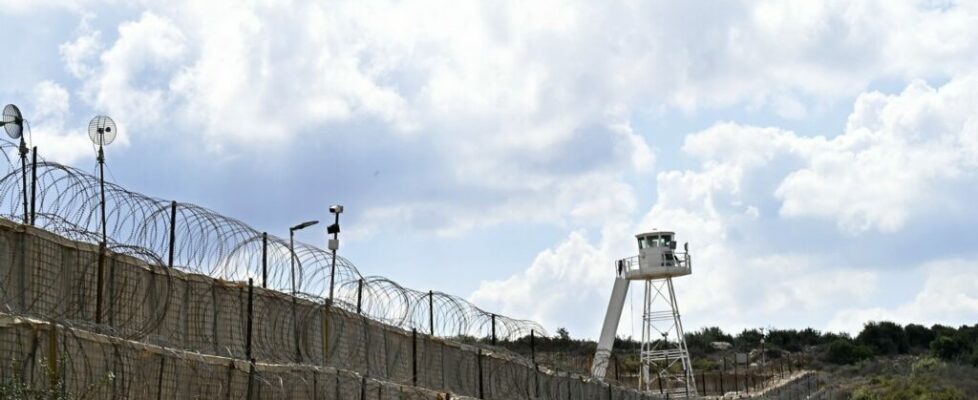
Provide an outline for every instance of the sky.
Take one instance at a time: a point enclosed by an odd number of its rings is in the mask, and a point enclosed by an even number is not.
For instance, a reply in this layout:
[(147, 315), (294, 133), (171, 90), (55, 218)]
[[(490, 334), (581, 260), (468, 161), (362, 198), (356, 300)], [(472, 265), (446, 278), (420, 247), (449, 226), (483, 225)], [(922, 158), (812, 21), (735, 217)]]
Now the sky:
[[(978, 320), (978, 85), (978, 3), (949, 1), (506, 1), (182, 1), (0, 1), (0, 29), (6, 60), (0, 74), (0, 102), (19, 104), (32, 126), (31, 140), (44, 158), (95, 171), (95, 154), (84, 129), (95, 114), (110, 115), (120, 126), (120, 136), (106, 151), (109, 178), (139, 193), (203, 205), (280, 236), (298, 221), (329, 218), (328, 205), (344, 204), (340, 252), (366, 275), (384, 275), (408, 287), (457, 294), (492, 312), (541, 322), (551, 333), (564, 326), (575, 337), (597, 337), (610, 294), (615, 260), (637, 254), (634, 234), (655, 229), (674, 231), (692, 250), (693, 275), (675, 280), (686, 331), (715, 325), (731, 332), (758, 326), (856, 332), (869, 320), (958, 325)], [(640, 286), (634, 284), (618, 334), (639, 337)], [(298, 232), (301, 241), (326, 246), (323, 228)]]

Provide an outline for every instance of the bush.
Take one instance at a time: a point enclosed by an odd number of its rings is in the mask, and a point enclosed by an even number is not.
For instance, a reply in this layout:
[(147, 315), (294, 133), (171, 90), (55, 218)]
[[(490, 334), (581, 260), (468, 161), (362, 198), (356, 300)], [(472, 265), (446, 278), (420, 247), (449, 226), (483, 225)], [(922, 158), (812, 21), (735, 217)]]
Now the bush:
[(937, 337), (934, 331), (924, 326), (916, 324), (908, 324), (904, 329), (908, 343), (911, 348), (928, 349), (930, 343)]
[(826, 361), (836, 364), (851, 364), (872, 357), (872, 350), (865, 346), (860, 344), (854, 343), (850, 340), (844, 339), (839, 339), (829, 344), (826, 356)]
[(889, 355), (904, 354), (909, 351), (909, 344), (906, 333), (901, 326), (892, 322), (885, 321), (881, 322), (870, 322), (865, 325), (864, 328), (856, 338), (857, 342), (872, 349), (874, 354), (879, 355)]
[(944, 360), (953, 360), (964, 356), (965, 352), (968, 348), (967, 344), (955, 336), (942, 335), (930, 343), (930, 347), (932, 354)]

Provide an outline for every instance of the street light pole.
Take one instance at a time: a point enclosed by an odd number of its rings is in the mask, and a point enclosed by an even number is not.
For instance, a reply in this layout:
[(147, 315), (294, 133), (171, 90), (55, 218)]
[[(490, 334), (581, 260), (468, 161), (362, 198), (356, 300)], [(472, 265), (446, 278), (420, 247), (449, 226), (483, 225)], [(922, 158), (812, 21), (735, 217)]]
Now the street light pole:
[(289, 246), (291, 270), (292, 308), (294, 327), (294, 333), (296, 356), (297, 362), (301, 362), (301, 356), (299, 332), (299, 327), (297, 315), (297, 297), (296, 274), (296, 256), (294, 248), (294, 232), (319, 223), (314, 220), (304, 222), (294, 226), (289, 229)]

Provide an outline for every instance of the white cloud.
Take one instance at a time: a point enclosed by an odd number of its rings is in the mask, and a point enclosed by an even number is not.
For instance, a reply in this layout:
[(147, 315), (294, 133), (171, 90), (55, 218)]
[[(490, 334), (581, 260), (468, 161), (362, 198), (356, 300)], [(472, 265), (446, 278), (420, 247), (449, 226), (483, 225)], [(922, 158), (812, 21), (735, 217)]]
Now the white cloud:
[[(885, 96), (878, 93), (868, 93), (859, 97), (844, 134), (825, 143), (813, 144), (822, 149), (809, 153), (805, 168), (792, 172), (775, 193), (784, 202), (780, 212), (787, 217), (812, 216), (835, 218), (843, 229), (852, 233), (875, 229), (885, 232), (893, 232), (902, 228), (910, 218), (927, 214), (940, 209), (965, 207), (968, 202), (953, 195), (957, 186), (974, 182), (978, 157), (971, 145), (978, 134), (978, 117), (972, 112), (978, 105), (978, 77), (966, 77), (953, 80), (937, 90), (920, 81), (914, 82), (899, 95)], [(809, 139), (796, 139), (801, 145)]]
[(91, 76), (94, 71), (95, 58), (101, 53), (103, 46), (101, 40), (101, 31), (93, 30), (89, 22), (95, 16), (90, 14), (83, 17), (82, 21), (78, 30), (78, 36), (72, 41), (63, 44), (59, 47), (59, 51), (67, 71), (76, 78), (85, 79)]
[(930, 262), (918, 268), (916, 272), (924, 276), (923, 287), (911, 298), (912, 292), (907, 294), (906, 301), (892, 308), (881, 307), (847, 308), (839, 311), (829, 324), (830, 329), (851, 332), (858, 332), (866, 321), (894, 321), (902, 324), (915, 323), (928, 325), (939, 324), (954, 326), (973, 323), (978, 313), (978, 261), (970, 259), (950, 259)]
[(31, 140), (30, 145), (39, 147), (40, 155), (45, 159), (68, 163), (72, 163), (92, 154), (92, 146), (86, 135), (82, 135), (66, 127), (66, 122), (71, 115), (70, 104), (70, 95), (65, 88), (52, 81), (42, 81), (33, 87), (33, 110), (28, 114), (31, 130), (27, 138)]
[[(690, 240), (693, 255), (694, 275), (677, 280), (677, 293), (690, 327), (713, 325), (738, 328), (779, 321), (781, 325), (811, 325), (849, 330), (871, 317), (906, 315), (898, 320), (955, 321), (978, 316), (970, 262), (939, 263), (925, 268), (926, 284), (911, 303), (892, 310), (864, 306), (894, 295), (882, 286), (883, 276), (903, 267), (888, 248), (880, 259), (871, 254), (846, 255), (844, 248), (872, 252), (840, 243), (819, 251), (818, 235), (808, 247), (803, 233), (793, 249), (771, 248), (785, 229), (816, 233), (821, 219), (836, 223), (840, 232), (850, 234), (828, 242), (857, 241), (871, 229), (899, 240), (919, 237), (919, 230), (903, 230), (912, 221), (926, 229), (964, 217), (976, 220), (978, 215), (966, 209), (973, 199), (959, 187), (973, 187), (977, 182), (974, 143), (977, 134), (974, 113), (978, 79), (966, 76), (954, 79), (938, 89), (916, 81), (898, 95), (864, 94), (857, 99), (845, 131), (835, 137), (803, 137), (787, 130), (721, 123), (687, 136), (682, 150), (700, 162), (698, 169), (665, 171), (657, 175), (657, 201), (637, 224), (616, 222), (617, 238), (602, 237), (597, 247), (575, 235), (552, 250), (545, 250), (528, 270), (503, 281), (485, 282), (472, 297), (484, 301), (497, 301), (506, 309), (526, 309), (526, 302), (509, 301), (516, 293), (531, 293), (538, 304), (561, 304), (569, 291), (593, 302), (602, 302), (613, 276), (609, 267), (614, 260), (637, 250), (626, 247), (624, 252), (597, 251), (615, 240), (631, 246), (632, 240), (621, 235), (655, 228), (678, 231), (680, 241)], [(543, 321), (573, 321), (594, 337), (604, 310), (592, 308), (582, 315), (580, 303), (571, 302), (565, 307), (544, 307), (537, 313)], [(578, 273), (568, 278), (556, 274), (545, 279), (543, 271), (556, 269), (553, 253), (566, 255), (559, 260)]]
[(118, 39), (108, 48), (99, 55), (97, 64), (89, 65), (84, 62), (98, 46), (99, 32), (83, 35), (74, 41), (61, 46), (69, 71), (88, 74), (80, 94), (96, 110), (114, 117), (120, 128), (120, 134), (116, 141), (123, 145), (128, 144), (131, 133), (128, 128), (136, 130), (150, 130), (152, 123), (168, 122), (174, 102), (171, 84), (182, 70), (181, 63), (187, 51), (186, 38), (178, 27), (169, 19), (148, 11), (140, 16), (139, 20), (122, 23), (118, 28)]
[[(302, 135), (342, 135), (352, 125), (378, 126), (385, 134), (421, 136), (435, 144), (430, 151), (455, 173), (450, 185), (477, 185), (535, 209), (594, 214), (597, 207), (561, 206), (541, 199), (540, 191), (568, 193), (600, 172), (612, 187), (624, 183), (625, 177), (650, 171), (655, 157), (645, 138), (650, 132), (632, 132), (632, 115), (663, 106), (688, 110), (744, 104), (797, 119), (812, 114), (808, 106), (854, 95), (877, 80), (913, 76), (951, 76), (978, 62), (978, 45), (968, 40), (936, 41), (945, 34), (971, 38), (974, 25), (966, 23), (978, 10), (967, 4), (942, 10), (870, 2), (858, 4), (767, 1), (747, 4), (569, 3), (564, 2), (471, 4), (433, 0), (420, 2), (367, 4), (180, 2), (164, 6), (147, 4), (137, 18), (119, 24), (117, 37), (103, 46), (104, 34), (90, 26), (100, 6), (86, 3), (68, 8), (86, 10), (77, 37), (60, 47), (66, 69), (84, 82), (79, 98), (123, 124), (121, 143), (126, 143), (130, 134), (166, 134), (161, 127), (199, 133), (205, 146), (218, 154), (259, 154), (294, 141)], [(871, 227), (890, 230), (903, 224), (902, 208), (914, 199), (898, 199), (876, 211), (857, 206), (843, 224), (856, 232)], [(814, 211), (802, 208), (793, 194), (820, 190), (818, 171), (814, 177), (801, 172), (785, 189), (786, 215), (829, 212), (840, 204), (817, 204)], [(413, 214), (426, 205), (379, 204), (375, 213)], [(484, 203), (465, 208), (437, 206), (471, 214), (489, 207)], [(446, 233), (477, 225), (463, 222), (437, 229)], [(472, 219), (461, 215), (444, 221)]]

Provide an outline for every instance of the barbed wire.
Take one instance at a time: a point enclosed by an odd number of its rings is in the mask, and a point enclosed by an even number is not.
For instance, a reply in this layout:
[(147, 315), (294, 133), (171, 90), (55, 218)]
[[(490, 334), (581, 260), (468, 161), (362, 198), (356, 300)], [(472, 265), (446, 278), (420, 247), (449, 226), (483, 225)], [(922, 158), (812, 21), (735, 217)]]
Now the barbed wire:
[[(172, 265), (175, 269), (230, 281), (243, 282), (253, 278), (267, 288), (291, 294), (293, 273), (288, 240), (259, 231), (239, 220), (191, 203), (172, 202), (128, 190), (114, 182), (105, 182), (106, 235), (109, 249), (131, 255), (158, 266)], [(516, 339), (530, 334), (547, 335), (546, 330), (536, 322), (507, 317), (488, 312), (460, 297), (437, 291), (420, 291), (404, 287), (384, 277), (362, 275), (350, 260), (336, 256), (333, 305), (350, 311), (359, 312), (375, 320), (407, 330), (415, 329), (440, 336), (496, 337), (500, 340)], [(35, 166), (28, 162), (31, 190), (29, 190), (33, 225), (79, 241), (98, 244), (101, 240), (101, 196), (98, 177), (72, 167), (41, 159)], [(331, 254), (327, 251), (305, 243), (295, 242), (295, 294), (322, 303), (327, 301), (333, 268)], [(0, 139), (0, 148), (5, 155), (9, 171), (0, 181), (0, 215), (15, 221), (24, 219), (23, 170), (10, 154), (17, 149), (17, 145)]]

